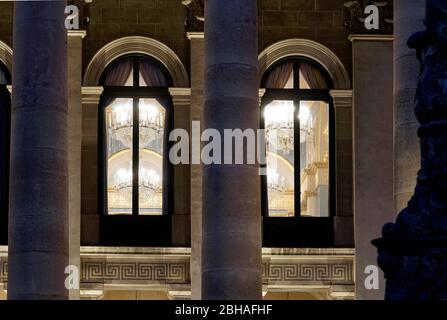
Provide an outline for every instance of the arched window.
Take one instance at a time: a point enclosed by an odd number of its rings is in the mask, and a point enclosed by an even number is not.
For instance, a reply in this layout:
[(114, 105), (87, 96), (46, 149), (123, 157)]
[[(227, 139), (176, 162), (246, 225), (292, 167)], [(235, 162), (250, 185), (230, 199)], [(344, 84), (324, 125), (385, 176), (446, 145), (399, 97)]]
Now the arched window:
[(142, 55), (126, 56), (112, 63), (104, 72), (101, 78), (101, 84), (105, 87), (100, 103), (99, 128), (100, 146), (102, 146), (100, 184), (102, 195), (100, 202), (104, 216), (155, 216), (168, 215), (171, 210), (171, 189), (172, 169), (168, 160), (169, 141), (168, 134), (172, 126), (172, 101), (167, 88), (172, 85), (172, 80), (167, 71), (159, 62)]
[[(333, 183), (333, 160), (332, 153), (333, 128), (332, 121), (333, 117), (332, 102), (329, 92), (332, 86), (332, 82), (326, 71), (309, 58), (286, 58), (274, 64), (263, 76), (262, 86), (266, 88), (266, 92), (262, 100), (262, 112), (261, 127), (265, 129), (266, 135), (266, 175), (262, 177), (262, 207), (264, 218), (277, 220), (281, 217), (296, 218), (287, 222), (299, 221), (300, 230), (311, 222), (318, 224), (325, 223), (328, 227), (329, 233), (332, 233), (331, 218), (333, 202), (333, 191), (330, 187)], [(312, 228), (306, 227), (307, 232), (311, 232)], [(276, 221), (272, 223), (282, 223)]]
[(10, 127), (11, 107), (10, 94), (6, 86), (11, 81), (9, 72), (5, 66), (0, 61), (0, 178), (0, 236), (0, 244), (7, 245), (8, 206), (9, 188), (9, 157), (10, 135)]

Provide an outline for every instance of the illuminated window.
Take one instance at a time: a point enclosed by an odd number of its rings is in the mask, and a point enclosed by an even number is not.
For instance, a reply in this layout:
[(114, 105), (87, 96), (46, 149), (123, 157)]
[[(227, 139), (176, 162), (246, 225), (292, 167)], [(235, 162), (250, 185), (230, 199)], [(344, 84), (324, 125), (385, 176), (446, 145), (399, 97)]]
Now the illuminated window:
[(263, 82), (266, 90), (262, 103), (263, 124), (266, 134), (266, 155), (267, 160), (266, 171), (267, 175), (263, 180), (263, 205), (264, 215), (271, 217), (330, 217), (330, 196), (329, 192), (331, 167), (330, 158), (331, 150), (330, 146), (331, 118), (330, 114), (331, 98), (329, 94), (329, 83), (328, 78), (314, 62), (302, 59), (290, 59), (277, 64), (267, 72)]
[(0, 245), (7, 245), (8, 208), (9, 186), (8, 184), (9, 178), (10, 129), (11, 107), (10, 94), (7, 89), (6, 85), (10, 83), (10, 78), (9, 73), (5, 66), (0, 62)]
[(167, 136), (170, 126), (170, 119), (171, 101), (168, 90), (171, 80), (162, 66), (156, 62), (144, 57), (128, 57), (120, 60), (107, 69), (105, 75), (102, 80), (106, 88), (102, 100), (102, 123), (104, 159), (104, 175), (103, 179), (105, 190), (104, 199), (105, 205), (104, 212), (108, 215), (163, 215), (168, 213), (167, 202), (170, 187), (169, 180), (169, 165), (166, 153), (168, 148), (167, 143)]

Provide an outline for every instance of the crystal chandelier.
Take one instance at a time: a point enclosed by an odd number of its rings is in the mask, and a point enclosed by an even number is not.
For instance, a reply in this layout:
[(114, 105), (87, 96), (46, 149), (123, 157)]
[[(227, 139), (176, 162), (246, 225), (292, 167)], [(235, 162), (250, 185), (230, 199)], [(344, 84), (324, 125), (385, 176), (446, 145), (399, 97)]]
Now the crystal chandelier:
[(266, 107), (264, 112), (265, 122), (266, 141), (277, 149), (286, 154), (290, 153), (294, 146), (294, 120), (293, 122), (294, 106), (293, 101), (274, 101)]
[[(140, 167), (139, 174), (138, 185), (140, 190), (140, 194), (144, 197), (148, 197), (157, 194), (162, 193), (162, 189), (160, 176), (153, 170)], [(132, 193), (132, 183), (133, 181), (132, 168), (127, 169), (119, 169), (115, 175), (115, 184), (114, 189), (118, 192), (126, 194), (130, 196)]]
[[(284, 154), (288, 154), (294, 149), (294, 105), (293, 101), (274, 101), (266, 107), (264, 112), (265, 122), (266, 141)], [(311, 120), (309, 108), (305, 105), (301, 105), (298, 116), (300, 120), (300, 142), (302, 143), (306, 141), (306, 137), (311, 133)]]
[(269, 191), (274, 191), (281, 192), (285, 191), (285, 177), (281, 176), (275, 171), (271, 169), (267, 169), (267, 186)]
[[(148, 146), (153, 141), (159, 138), (160, 134), (163, 130), (164, 113), (162, 109), (154, 105), (140, 102), (139, 109), (139, 133), (140, 145)], [(115, 106), (108, 115), (108, 128), (111, 134), (126, 147), (131, 148), (133, 140), (133, 121), (132, 117), (133, 113), (133, 108), (130, 101), (129, 103)]]

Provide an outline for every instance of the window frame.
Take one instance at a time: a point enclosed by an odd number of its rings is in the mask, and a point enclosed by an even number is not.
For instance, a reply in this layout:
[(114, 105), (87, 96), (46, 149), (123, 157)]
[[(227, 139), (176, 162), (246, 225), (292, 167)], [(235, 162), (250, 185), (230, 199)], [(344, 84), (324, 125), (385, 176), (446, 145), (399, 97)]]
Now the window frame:
[(8, 241), (8, 222), (9, 200), (9, 167), (10, 145), (11, 115), (11, 95), (6, 86), (11, 83), (11, 76), (8, 70), (4, 64), (0, 62), (0, 69), (3, 73), (6, 79), (7, 84), (0, 84), (0, 105), (3, 104), (7, 107), (0, 110), (0, 135), (2, 149), (0, 154), (3, 156), (0, 159), (0, 169), (2, 178), (0, 182), (0, 245), (7, 245)]
[[(169, 134), (174, 126), (173, 104), (169, 89), (173, 82), (171, 77), (167, 70), (161, 63), (150, 57), (140, 54), (122, 56), (110, 64), (102, 74), (100, 82), (103, 86), (108, 73), (114, 65), (126, 59), (133, 59), (133, 86), (104, 86), (104, 90), (101, 96), (98, 111), (98, 210), (100, 214), (100, 243), (105, 245), (128, 246), (171, 246), (171, 219), (174, 204), (173, 193), (174, 169), (169, 160), (169, 151), (172, 146), (173, 142), (169, 141)], [(105, 100), (110, 97), (133, 99), (133, 130), (132, 163), (133, 180), (132, 187), (132, 215), (108, 215), (107, 186), (108, 165), (106, 140), (105, 111)], [(163, 147), (163, 192), (162, 215), (139, 215), (139, 189), (138, 185), (139, 173), (139, 99), (151, 98), (156, 99), (165, 109), (165, 125)], [(139, 59), (151, 60), (159, 66), (169, 81), (169, 87), (157, 87), (139, 86)]]
[[(265, 128), (264, 110), (266, 106), (274, 100), (285, 100), (292, 101), (296, 107), (294, 113), (294, 164), (300, 164), (300, 145), (299, 141), (300, 129), (300, 124), (298, 116), (300, 101), (321, 101), (328, 104), (329, 112), (329, 201), (328, 206), (329, 210), (328, 217), (317, 217), (301, 216), (301, 195), (300, 170), (294, 172), (294, 203), (295, 211), (293, 217), (270, 217), (268, 209), (268, 198), (267, 175), (261, 175), (261, 213), (263, 217), (263, 245), (267, 247), (332, 247), (334, 243), (334, 236), (333, 223), (336, 207), (335, 184), (335, 113), (333, 101), (329, 91), (333, 88), (333, 83), (327, 71), (316, 62), (308, 58), (296, 56), (282, 59), (271, 66), (263, 76), (260, 87), (265, 87), (266, 80), (270, 74), (278, 65), (289, 62), (293, 62), (294, 88), (288, 89), (266, 88), (260, 104), (261, 115), (260, 124), (261, 129)], [(299, 89), (299, 62), (309, 63), (320, 71), (327, 83), (328, 89)], [(260, 167), (266, 168), (266, 164)], [(319, 235), (318, 239), (315, 235)]]

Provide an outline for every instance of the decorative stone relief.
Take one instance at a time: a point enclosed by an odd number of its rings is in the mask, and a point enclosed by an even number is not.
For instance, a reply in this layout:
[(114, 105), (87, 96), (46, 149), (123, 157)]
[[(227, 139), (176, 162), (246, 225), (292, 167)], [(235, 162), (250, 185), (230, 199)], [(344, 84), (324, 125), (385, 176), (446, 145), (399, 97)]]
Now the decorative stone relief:
[[(355, 0), (353, 1), (346, 1), (344, 4), (347, 12), (346, 15), (345, 26), (350, 29), (350, 33), (355, 34), (393, 34), (393, 0), (376, 1), (366, 0)], [(369, 5), (375, 5), (379, 10), (379, 29), (377, 30), (374, 29), (370, 30), (366, 29), (364, 24), (366, 16), (365, 9)]]
[(447, 299), (447, 199), (446, 195), (447, 185), (447, 47), (447, 2), (443, 0), (427, 0), (427, 6), (425, 22), (426, 29), (411, 36), (408, 42), (409, 47), (417, 50), (417, 57), (421, 64), (419, 80), (415, 102), (415, 113), (420, 126), (418, 132), (421, 150), (421, 168), (418, 173), (415, 192), (407, 207), (400, 212), (395, 223), (385, 224), (382, 231), (383, 238), (373, 241), (378, 248), (378, 261), (385, 274), (387, 282), (385, 298), (391, 300), (436, 300)]
[(183, 5), (185, 5), (188, 9), (188, 16), (185, 22), (185, 27), (187, 32), (204, 32), (204, 0), (181, 0)]

